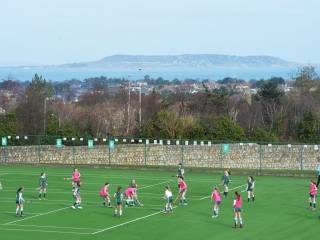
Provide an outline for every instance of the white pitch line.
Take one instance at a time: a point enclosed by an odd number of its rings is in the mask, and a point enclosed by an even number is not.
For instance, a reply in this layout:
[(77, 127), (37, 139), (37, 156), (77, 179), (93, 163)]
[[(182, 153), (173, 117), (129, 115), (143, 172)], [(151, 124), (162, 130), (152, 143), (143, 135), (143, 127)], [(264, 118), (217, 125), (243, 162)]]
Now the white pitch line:
[[(161, 210), (161, 211), (151, 214), (141, 217), (125, 222), (120, 224), (116, 225), (100, 230), (90, 234), (95, 235), (109, 230), (123, 226), (128, 224), (131, 223), (144, 219), (160, 214), (164, 212), (164, 210)], [(177, 207), (172, 207), (175, 208)]]
[(16, 231), (31, 232), (48, 233), (53, 233), (66, 234), (70, 234), (87, 235), (91, 234), (93, 233), (88, 233), (72, 232), (59, 231), (51, 230), (36, 230), (24, 229), (20, 229), (16, 228), (18, 229), (9, 228), (5, 229), (7, 228), (0, 228), (0, 230), (9, 231)]
[(138, 188), (137, 190), (145, 189), (151, 187), (163, 184), (167, 183), (172, 181), (173, 180), (169, 180), (167, 181), (162, 182), (155, 184), (149, 185), (142, 187)]
[[(230, 189), (228, 190), (230, 191), (240, 188), (247, 185), (248, 184), (244, 184)], [(203, 200), (211, 197), (211, 195), (207, 196), (206, 196), (199, 199), (197, 200)]]
[[(120, 175), (122, 174), (116, 175), (112, 174), (112, 175), (105, 174), (101, 175), (100, 173), (95, 174), (97, 175), (89, 174), (83, 174), (83, 177), (86, 178), (101, 178), (102, 175), (102, 177), (111, 178), (115, 178), (115, 179), (119, 178), (132, 179), (130, 178), (145, 180), (143, 179), (154, 181), (167, 179), (167, 177), (150, 177), (141, 175), (137, 175), (133, 174), (134, 177), (131, 177), (127, 175)], [(31, 176), (38, 177), (38, 173), (26, 173), (22, 171), (11, 171), (13, 172), (5, 173), (6, 174), (14, 174)], [(189, 183), (190, 182), (212, 182), (212, 179), (207, 178), (193, 179), (192, 175), (191, 178), (188, 178)], [(49, 176), (56, 177), (63, 177), (71, 175), (68, 173), (65, 174), (62, 173), (58, 174), (49, 174)], [(233, 182), (237, 182), (240, 180), (233, 180)], [(16, 179), (21, 177), (15, 176), (15, 180)]]
[[(40, 213), (28, 212), (28, 216), (29, 214), (32, 215), (37, 215), (42, 213)], [(3, 212), (1, 213), (15, 214), (17, 213), (15, 212)]]
[(41, 216), (46, 215), (57, 212), (64, 210), (70, 207), (65, 207), (63, 208), (62, 208), (54, 210), (47, 212), (46, 212), (36, 215), (28, 217), (13, 221), (2, 224), (3, 225), (9, 225), (13, 223), (19, 222), (30, 219)]
[[(100, 230), (97, 228), (82, 228), (72, 227), (62, 226), (58, 226), (42, 225), (32, 225), (16, 224), (10, 224), (11, 226), (15, 226), (30, 227), (47, 228), (53, 228), (62, 229), (66, 229), (83, 230)], [(2, 224), (0, 224), (0, 225), (4, 225)]]

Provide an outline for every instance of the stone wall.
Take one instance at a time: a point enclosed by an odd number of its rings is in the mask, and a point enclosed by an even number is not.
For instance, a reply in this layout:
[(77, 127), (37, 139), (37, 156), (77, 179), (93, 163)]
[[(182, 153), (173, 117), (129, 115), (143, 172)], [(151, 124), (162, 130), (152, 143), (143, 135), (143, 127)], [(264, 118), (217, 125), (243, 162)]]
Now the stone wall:
[(0, 162), (13, 163), (39, 163), (62, 164), (126, 165), (175, 166), (182, 161), (186, 167), (227, 168), (264, 169), (278, 169), (313, 170), (317, 165), (317, 159), (320, 155), (319, 146), (311, 145), (276, 145), (238, 144), (229, 144), (230, 148), (228, 153), (222, 153), (222, 144), (203, 145), (186, 145), (129, 144), (122, 144), (116, 145), (115, 149), (111, 150), (105, 145), (97, 145), (91, 149), (86, 146), (65, 146), (58, 148), (53, 145), (29, 146), (9, 146), (0, 148)]

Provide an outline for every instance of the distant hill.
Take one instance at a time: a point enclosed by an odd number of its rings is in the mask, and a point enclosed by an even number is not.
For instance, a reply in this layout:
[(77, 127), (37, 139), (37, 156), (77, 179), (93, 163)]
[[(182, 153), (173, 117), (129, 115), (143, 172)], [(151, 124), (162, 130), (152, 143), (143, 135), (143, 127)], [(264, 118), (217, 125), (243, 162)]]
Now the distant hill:
[(112, 69), (125, 68), (123, 69), (132, 68), (200, 68), (223, 67), (251, 67), (255, 68), (272, 67), (293, 67), (299, 65), (296, 63), (287, 61), (276, 57), (268, 56), (241, 56), (229, 55), (207, 54), (185, 54), (183, 55), (115, 55), (109, 56), (97, 61), (74, 63), (60, 65), (56, 67), (81, 68), (101, 68)]

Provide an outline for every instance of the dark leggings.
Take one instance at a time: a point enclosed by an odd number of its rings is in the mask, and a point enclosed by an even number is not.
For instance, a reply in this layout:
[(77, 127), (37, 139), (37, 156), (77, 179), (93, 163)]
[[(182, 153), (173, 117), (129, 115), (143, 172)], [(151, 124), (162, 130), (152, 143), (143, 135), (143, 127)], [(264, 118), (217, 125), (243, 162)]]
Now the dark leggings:
[(320, 183), (320, 175), (318, 175), (317, 186), (318, 187)]

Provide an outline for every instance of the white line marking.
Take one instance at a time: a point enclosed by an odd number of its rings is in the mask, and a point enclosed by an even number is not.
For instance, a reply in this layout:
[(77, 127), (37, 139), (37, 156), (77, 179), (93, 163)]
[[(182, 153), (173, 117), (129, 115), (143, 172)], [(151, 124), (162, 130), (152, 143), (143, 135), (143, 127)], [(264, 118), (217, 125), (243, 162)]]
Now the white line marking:
[(68, 208), (71, 208), (69, 207), (66, 207), (62, 208), (55, 210), (47, 212), (32, 216), (28, 217), (13, 221), (2, 224), (5, 225), (9, 225), (13, 223), (19, 222), (30, 219), (41, 216), (46, 215), (57, 212), (64, 210)]
[[(28, 216), (29, 214), (32, 215), (37, 215), (42, 213), (40, 213), (28, 212)], [(13, 214), (17, 214), (14, 212), (3, 212), (1, 213)]]
[(59, 231), (45, 230), (38, 230), (22, 229), (14, 229), (10, 228), (6, 229), (4, 228), (0, 228), (0, 230), (11, 231), (15, 231), (32, 232), (48, 233), (52, 233), (67, 234), (71, 234), (88, 235), (93, 233), (88, 233), (72, 232)]
[[(83, 174), (83, 178), (100, 178), (102, 177), (119, 179), (118, 178), (130, 179), (134, 178), (135, 179), (148, 180), (152, 181), (165, 180), (169, 178), (167, 177), (151, 177), (143, 175), (135, 175), (135, 173), (131, 174), (133, 177), (126, 175), (120, 175), (122, 174), (116, 175), (110, 175), (103, 173), (99, 172), (95, 175), (91, 174)], [(191, 175), (190, 178), (188, 176), (188, 182), (207, 182), (211, 183), (214, 182), (214, 179), (204, 178), (200, 178), (194, 177), (197, 179), (193, 179)], [(5, 174), (14, 174), (26, 176), (31, 176), (38, 177), (39, 173), (27, 173), (23, 171), (11, 171)], [(50, 174), (49, 172), (48, 176), (53, 177), (67, 177), (71, 175), (71, 171), (70, 173)], [(240, 182), (240, 180), (234, 179), (233, 178), (232, 182)], [(21, 178), (19, 176), (15, 176), (15, 179)], [(212, 174), (216, 175), (218, 174), (214, 173)], [(98, 184), (101, 182), (97, 183)]]
[[(82, 230), (100, 230), (97, 228), (79, 228), (75, 227), (59, 226), (52, 226), (46, 225), (48, 226), (42, 225), (31, 225), (15, 224), (9, 224), (12, 226), (17, 226), (32, 227), (47, 228), (56, 228), (67, 229)], [(0, 224), (3, 225), (5, 224)]]
[[(125, 222), (120, 224), (116, 225), (100, 230), (93, 233), (91, 234), (94, 235), (95, 235), (109, 230), (123, 226), (128, 224), (131, 223), (144, 219), (160, 214), (164, 212), (164, 210), (161, 210), (161, 211), (151, 214), (141, 217)], [(173, 208), (177, 208), (175, 207), (177, 206), (173, 207)]]
[[(240, 188), (247, 185), (248, 184), (244, 184), (230, 189), (228, 190), (230, 191)], [(199, 199), (197, 200), (203, 200), (211, 197), (211, 195), (207, 196), (206, 196)]]
[(172, 181), (173, 180), (170, 180), (162, 182), (155, 184), (149, 185), (142, 187), (141, 187), (137, 189), (138, 191), (142, 189), (144, 189), (155, 186), (167, 183)]

